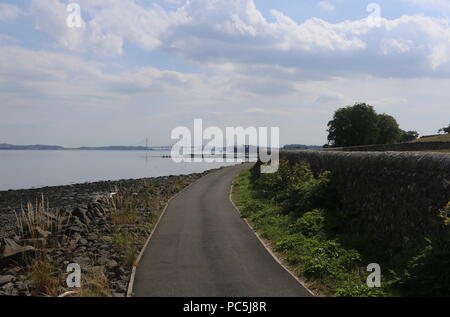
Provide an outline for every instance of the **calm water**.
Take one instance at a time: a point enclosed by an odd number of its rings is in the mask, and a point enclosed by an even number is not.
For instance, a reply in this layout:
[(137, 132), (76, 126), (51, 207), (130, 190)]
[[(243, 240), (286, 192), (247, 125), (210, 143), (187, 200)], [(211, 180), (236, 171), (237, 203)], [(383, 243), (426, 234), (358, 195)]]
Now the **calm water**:
[(208, 170), (222, 166), (232, 165), (236, 163), (175, 163), (169, 158), (162, 158), (156, 156), (168, 155), (169, 152), (116, 151), (18, 151), (0, 150), (0, 190), (28, 188), (88, 182), (103, 180), (112, 180), (186, 174)]

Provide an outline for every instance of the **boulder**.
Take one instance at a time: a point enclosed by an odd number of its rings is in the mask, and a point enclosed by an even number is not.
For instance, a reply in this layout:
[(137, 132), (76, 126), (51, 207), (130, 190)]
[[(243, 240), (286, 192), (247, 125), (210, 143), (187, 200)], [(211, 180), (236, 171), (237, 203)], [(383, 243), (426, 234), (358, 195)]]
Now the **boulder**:
[(4, 286), (2, 285), (15, 281), (16, 277), (12, 275), (0, 275), (0, 286)]
[(34, 251), (34, 247), (30, 246), (21, 246), (18, 244), (13, 240), (8, 238), (4, 238), (5, 246), (3, 252), (3, 257), (9, 257), (14, 256), (20, 254), (25, 254), (23, 253)]
[(92, 263), (91, 259), (88, 257), (82, 256), (78, 256), (80, 257), (75, 257), (72, 262), (73, 262), (85, 268), (91, 265)]

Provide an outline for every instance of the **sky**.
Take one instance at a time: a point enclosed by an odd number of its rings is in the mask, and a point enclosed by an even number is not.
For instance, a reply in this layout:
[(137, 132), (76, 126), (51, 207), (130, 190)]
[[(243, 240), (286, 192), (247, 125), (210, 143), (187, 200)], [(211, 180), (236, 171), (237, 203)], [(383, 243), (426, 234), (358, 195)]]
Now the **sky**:
[[(280, 127), (280, 144), (298, 143), (323, 145), (327, 140), (327, 123), (338, 108), (363, 101), (374, 106), (377, 112), (394, 115), (403, 130), (416, 130), (422, 135), (433, 134), (450, 123), (450, 0), (385, 0), (376, 2), (356, 0), (225, 0), (83, 0), (73, 1), (51, 0), (0, 0), (0, 143), (25, 144), (56, 144), (65, 146), (142, 145), (147, 136), (151, 145), (166, 145), (176, 142), (170, 139), (171, 131), (178, 126), (193, 127), (194, 118), (202, 118), (204, 126)], [(80, 27), (68, 27), (68, 3), (79, 4), (82, 22)]]

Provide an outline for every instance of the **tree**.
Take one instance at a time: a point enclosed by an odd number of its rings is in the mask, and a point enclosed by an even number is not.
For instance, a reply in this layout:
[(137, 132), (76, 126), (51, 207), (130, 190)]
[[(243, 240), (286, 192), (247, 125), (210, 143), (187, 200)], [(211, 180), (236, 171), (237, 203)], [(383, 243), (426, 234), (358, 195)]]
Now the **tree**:
[(448, 127), (445, 127), (438, 130), (438, 133), (448, 133), (446, 134), (450, 133), (450, 123)]
[(377, 143), (380, 144), (391, 144), (400, 141), (402, 134), (402, 130), (400, 129), (398, 124), (394, 117), (386, 114), (379, 114), (378, 117), (378, 123), (379, 133)]
[(406, 131), (402, 130), (402, 135), (400, 141), (403, 142), (409, 142), (415, 140), (419, 137), (419, 133), (416, 131)]
[(357, 103), (353, 106), (348, 106), (337, 110), (334, 114), (333, 120), (328, 123), (328, 140), (332, 147), (340, 147), (364, 145), (383, 144), (390, 144), (398, 142), (402, 139), (403, 134), (395, 118), (386, 114), (377, 114), (373, 107), (365, 103)]
[(375, 144), (378, 140), (379, 135), (378, 116), (372, 106), (364, 103), (358, 103), (353, 106), (349, 106), (337, 110), (334, 114), (333, 120), (328, 123), (328, 140), (331, 145), (335, 147), (353, 146), (362, 145)]

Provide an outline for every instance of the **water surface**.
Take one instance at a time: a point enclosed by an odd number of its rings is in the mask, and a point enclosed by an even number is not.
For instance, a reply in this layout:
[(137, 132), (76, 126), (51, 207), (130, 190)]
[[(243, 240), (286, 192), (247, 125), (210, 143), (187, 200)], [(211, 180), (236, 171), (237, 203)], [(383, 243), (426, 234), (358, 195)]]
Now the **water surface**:
[(64, 150), (50, 151), (0, 150), (0, 190), (15, 189), (60, 185), (107, 180), (113, 180), (187, 174), (235, 164), (236, 163), (175, 163), (169, 158), (162, 158), (161, 156), (170, 154), (169, 152), (143, 151), (124, 151)]

